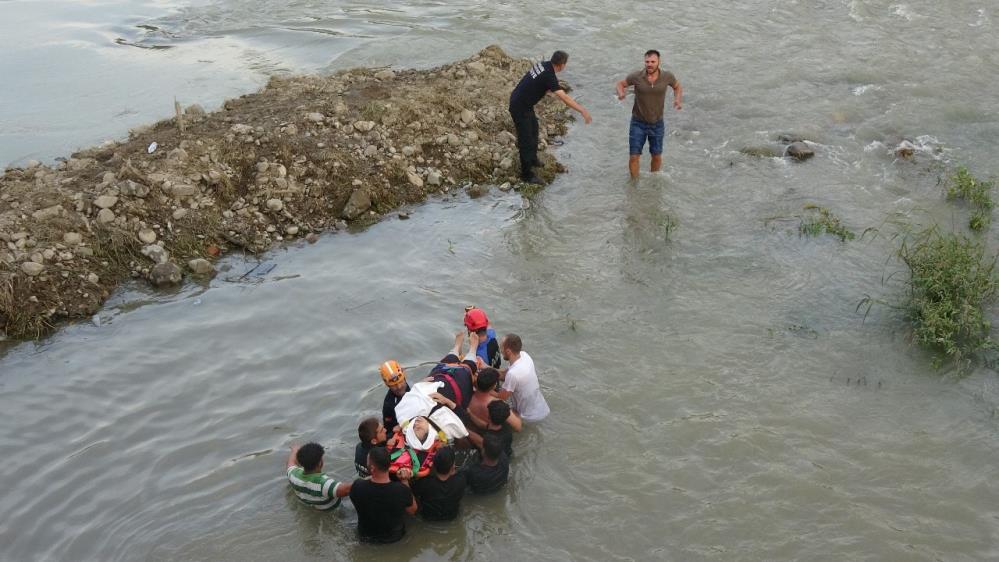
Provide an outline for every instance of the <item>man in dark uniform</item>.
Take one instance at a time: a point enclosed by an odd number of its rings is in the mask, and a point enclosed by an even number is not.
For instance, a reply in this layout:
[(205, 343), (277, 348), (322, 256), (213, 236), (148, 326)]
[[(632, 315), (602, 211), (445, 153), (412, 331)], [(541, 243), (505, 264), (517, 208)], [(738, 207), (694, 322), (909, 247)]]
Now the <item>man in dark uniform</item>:
[(564, 51), (555, 51), (550, 60), (534, 64), (514, 89), (510, 97), (509, 108), (516, 130), (521, 168), (521, 178), (527, 183), (542, 184), (540, 180), (533, 171), (533, 167), (540, 165), (537, 155), (537, 148), (539, 141), (539, 129), (537, 117), (533, 107), (550, 91), (569, 107), (580, 113), (587, 124), (592, 121), (590, 113), (565, 92), (559, 84), (556, 74), (562, 71), (567, 64), (568, 56)]

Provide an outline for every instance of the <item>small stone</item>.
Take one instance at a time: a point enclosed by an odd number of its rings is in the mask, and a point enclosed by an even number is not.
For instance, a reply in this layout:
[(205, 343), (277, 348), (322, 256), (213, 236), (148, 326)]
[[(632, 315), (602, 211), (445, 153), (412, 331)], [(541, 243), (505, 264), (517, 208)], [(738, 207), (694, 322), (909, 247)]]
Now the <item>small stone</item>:
[(247, 135), (253, 133), (253, 127), (249, 125), (243, 124), (235, 124), (229, 129), (234, 133), (240, 135)]
[(472, 111), (467, 109), (463, 109), (460, 113), (460, 118), (461, 122), (467, 125), (471, 123), (471, 122), (475, 120), (475, 115)]
[(390, 80), (395, 77), (395, 73), (390, 69), (386, 69), (378, 72), (374, 74), (374, 77), (379, 80)]
[(441, 183), (442, 177), (440, 172), (436, 170), (432, 170), (428, 173), (426, 183), (429, 185), (439, 186)]
[(374, 128), (375, 124), (373, 121), (358, 121), (353, 124), (353, 126), (356, 130), (360, 132), (369, 132)]
[(138, 238), (143, 244), (148, 245), (152, 244), (156, 241), (157, 235), (155, 231), (151, 229), (145, 228), (147, 229), (141, 229), (138, 233)]
[(502, 169), (507, 170), (511, 168), (513, 163), (512, 159), (510, 157), (506, 157), (499, 163), (499, 167)]
[(418, 175), (413, 172), (409, 171), (407, 174), (407, 179), (409, 183), (416, 187), (423, 187), (424, 183), (423, 179)]
[(187, 151), (182, 148), (175, 148), (169, 152), (167, 158), (171, 160), (180, 161), (186, 160), (188, 157)]
[(180, 220), (187, 216), (189, 210), (182, 207), (175, 210), (172, 214), (172, 218), (175, 220)]
[(407, 220), (410, 218), (410, 214), (407, 212), (399, 212), (397, 217), (401, 220)]
[(481, 62), (475, 61), (468, 63), (465, 67), (469, 74), (475, 76), (483, 74), (486, 70), (486, 65)]
[(192, 104), (184, 110), (185, 115), (196, 118), (204, 117), (207, 114), (203, 107), (198, 104)]
[(118, 197), (111, 195), (103, 195), (98, 197), (94, 201), (94, 205), (101, 209), (109, 209), (115, 206), (118, 201)]
[(371, 157), (377, 154), (378, 150), (377, 146), (373, 145), (369, 145), (364, 149), (363, 153), (365, 157)]
[(305, 115), (306, 120), (315, 123), (321, 123), (325, 120), (325, 116), (321, 113), (317, 112), (310, 112)]
[(177, 265), (171, 262), (167, 262), (158, 264), (151, 269), (149, 273), (149, 280), (155, 287), (166, 287), (178, 284), (182, 279), (182, 271)]
[(44, 265), (32, 261), (29, 261), (22, 263), (21, 268), (24, 273), (29, 276), (33, 277), (38, 275), (44, 271), (45, 267)]
[(95, 254), (92, 249), (88, 247), (79, 247), (74, 250), (74, 255), (82, 257), (91, 257)]
[(502, 191), (509, 191), (512, 187), (510, 182), (505, 182), (498, 187)]
[(96, 284), (99, 283), (99, 276), (96, 274), (91, 272), (87, 276), (87, 281), (92, 284)]
[(290, 236), (294, 236), (298, 234), (300, 230), (298, 226), (293, 225), (289, 226), (285, 229), (286, 234)]
[(140, 252), (149, 259), (158, 264), (166, 263), (169, 259), (169, 253), (161, 246), (155, 244), (151, 244), (142, 248)]
[(55, 258), (56, 254), (54, 250), (52, 249), (46, 249), (42, 251), (42, 256), (45, 261), (49, 261)]
[(214, 273), (215, 270), (213, 265), (208, 260), (201, 258), (197, 258), (189, 261), (188, 264), (189, 269), (196, 275), (206, 275)]
[(453, 133), (449, 133), (446, 138), (446, 143), (452, 146), (457, 146), (461, 145), (461, 139), (457, 135)]
[(74, 232), (68, 232), (63, 235), (63, 243), (69, 246), (74, 246), (79, 245), (82, 241), (82, 237), (80, 233)]
[(405, 156), (412, 156), (416, 151), (414, 147), (412, 146), (404, 146), (402, 149), (402, 154)]
[(319, 235), (315, 233), (309, 233), (306, 237), (306, 241), (311, 244), (317, 243), (319, 239)]
[(267, 209), (273, 211), (278, 212), (284, 209), (284, 202), (280, 199), (274, 198), (266, 201), (266, 205)]
[(269, 163), (265, 162), (258, 162), (255, 167), (258, 173), (266, 173), (269, 168)]
[(37, 160), (30, 160), (25, 164), (25, 169), (33, 169), (38, 167), (41, 166), (41, 162)]
[(915, 154), (916, 150), (916, 146), (908, 140), (904, 140), (895, 148), (895, 155), (900, 158), (911, 158)]
[(30, 255), (30, 261), (41, 264), (43, 264), (45, 261), (43, 254), (36, 252)]
[(113, 211), (105, 208), (100, 210), (97, 215), (97, 221), (102, 224), (106, 224), (114, 221), (116, 217)]
[(347, 229), (348, 228), (348, 224), (344, 221), (343, 220), (339, 220), (334, 223), (334, 228), (338, 231), (343, 231)]

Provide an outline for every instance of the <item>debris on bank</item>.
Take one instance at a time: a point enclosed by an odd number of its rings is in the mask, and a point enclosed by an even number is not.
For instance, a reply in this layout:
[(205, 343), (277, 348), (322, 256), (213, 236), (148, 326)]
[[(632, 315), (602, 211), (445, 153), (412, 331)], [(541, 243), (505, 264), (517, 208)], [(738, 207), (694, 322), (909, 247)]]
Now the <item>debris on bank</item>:
[[(159, 288), (178, 284), (184, 276), (211, 276), (215, 259), (233, 250), (260, 253), (278, 243), (299, 238), (315, 241), (316, 232), (344, 230), (350, 224), (368, 224), (402, 205), (465, 186), (477, 197), (495, 185), (516, 183), (519, 165), (513, 126), (506, 109), (510, 92), (531, 61), (514, 59), (493, 45), (468, 59), (429, 70), (350, 69), (332, 75), (272, 78), (263, 91), (226, 101), (222, 109), (208, 114), (200, 106), (177, 107), (175, 117), (132, 132), (127, 140), (83, 150), (52, 168), (33, 161), (23, 168), (9, 168), (0, 179), (0, 337), (35, 338), (50, 332), (60, 320), (91, 318), (116, 287), (128, 278), (143, 278)], [(538, 105), (544, 147), (548, 137), (564, 135), (569, 118), (565, 105), (548, 100)], [(543, 179), (550, 181), (562, 168), (549, 153), (541, 151)]]

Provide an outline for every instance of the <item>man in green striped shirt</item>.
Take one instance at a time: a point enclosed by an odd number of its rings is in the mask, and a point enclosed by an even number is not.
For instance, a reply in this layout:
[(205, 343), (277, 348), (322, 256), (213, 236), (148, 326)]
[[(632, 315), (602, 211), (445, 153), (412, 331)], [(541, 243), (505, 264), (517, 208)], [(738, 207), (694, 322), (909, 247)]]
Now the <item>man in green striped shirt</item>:
[(305, 504), (322, 511), (332, 510), (341, 504), (341, 499), (349, 494), (351, 487), (351, 483), (341, 483), (322, 472), (324, 450), (322, 446), (316, 443), (311, 442), (301, 446), (293, 445), (287, 463), (287, 477), (298, 499)]

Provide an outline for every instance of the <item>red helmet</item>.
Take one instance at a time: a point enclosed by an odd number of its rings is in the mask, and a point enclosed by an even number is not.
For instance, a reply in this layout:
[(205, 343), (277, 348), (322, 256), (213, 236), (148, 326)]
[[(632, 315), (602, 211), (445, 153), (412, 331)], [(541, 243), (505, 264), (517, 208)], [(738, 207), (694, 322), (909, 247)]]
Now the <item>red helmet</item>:
[(473, 332), (486, 328), (489, 324), (488, 318), (483, 310), (478, 308), (472, 308), (466, 312), (464, 319), (464, 323), (467, 329)]

